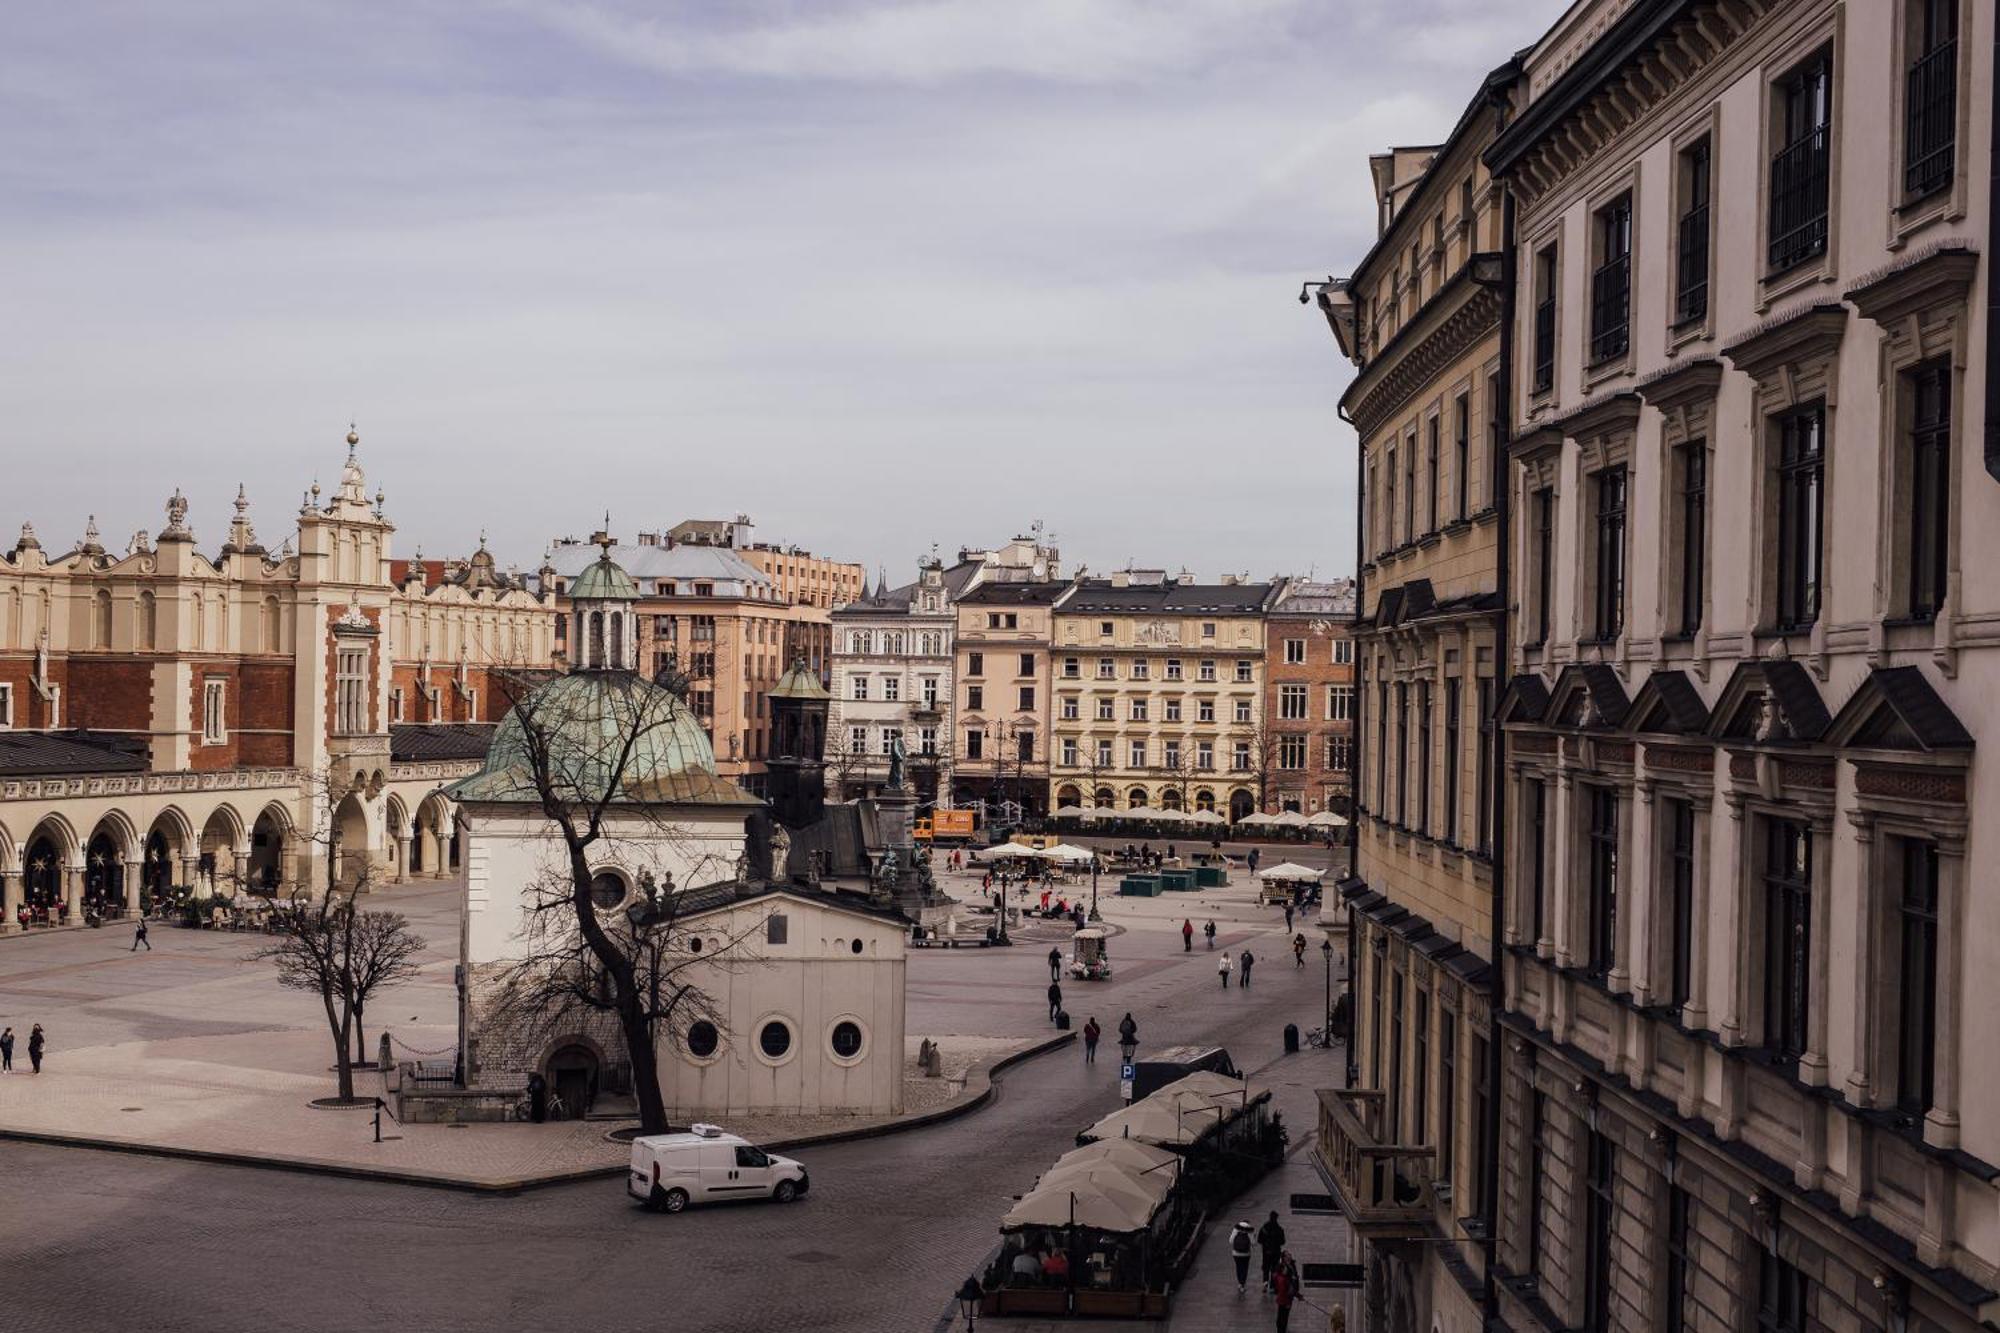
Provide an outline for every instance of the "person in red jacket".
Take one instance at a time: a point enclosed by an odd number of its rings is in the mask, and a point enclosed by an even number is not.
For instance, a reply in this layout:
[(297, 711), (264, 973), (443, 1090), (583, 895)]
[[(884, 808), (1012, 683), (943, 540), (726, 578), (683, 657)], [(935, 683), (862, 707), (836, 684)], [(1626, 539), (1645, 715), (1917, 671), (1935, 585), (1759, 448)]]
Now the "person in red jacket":
[(1185, 951), (1191, 952), (1191, 943), (1194, 932), (1191, 919), (1184, 919), (1182, 930)]
[(1291, 1308), (1298, 1296), (1297, 1271), (1287, 1252), (1282, 1258), (1272, 1278), (1276, 1307), (1276, 1327), (1279, 1333), (1286, 1333)]

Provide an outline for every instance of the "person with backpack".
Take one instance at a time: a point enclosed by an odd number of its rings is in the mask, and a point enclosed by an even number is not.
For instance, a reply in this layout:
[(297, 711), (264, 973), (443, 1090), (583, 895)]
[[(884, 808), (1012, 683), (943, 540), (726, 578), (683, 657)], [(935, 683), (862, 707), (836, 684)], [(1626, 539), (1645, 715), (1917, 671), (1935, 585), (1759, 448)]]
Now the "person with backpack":
[(1137, 1030), (1136, 1023), (1129, 1010), (1121, 1020), (1118, 1026), (1119, 1041), (1122, 1056), (1129, 1061), (1137, 1042), (1136, 1034)]
[(1101, 1035), (1101, 1029), (1094, 1016), (1090, 1016), (1082, 1030), (1085, 1054), (1086, 1065), (1094, 1064), (1097, 1048)]
[(1239, 1294), (1247, 1289), (1247, 1280), (1252, 1244), (1252, 1230), (1250, 1221), (1244, 1220), (1237, 1223), (1230, 1236), (1230, 1252), (1235, 1265)]

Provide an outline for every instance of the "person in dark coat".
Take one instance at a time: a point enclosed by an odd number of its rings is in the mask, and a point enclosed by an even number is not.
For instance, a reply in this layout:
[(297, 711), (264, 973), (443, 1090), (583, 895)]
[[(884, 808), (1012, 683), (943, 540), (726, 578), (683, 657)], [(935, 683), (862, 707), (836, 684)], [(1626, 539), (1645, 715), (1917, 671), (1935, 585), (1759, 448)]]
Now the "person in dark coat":
[(151, 948), (148, 936), (148, 926), (143, 914), (137, 918), (135, 932), (134, 941), (130, 951), (137, 951), (142, 944), (150, 953)]
[(44, 1031), (40, 1024), (35, 1024), (32, 1029), (28, 1043), (28, 1051), (33, 1071), (37, 1076), (41, 1071), (41, 1065), (46, 1042)]
[(1121, 1020), (1118, 1026), (1119, 1042), (1122, 1052), (1129, 1058), (1131, 1048), (1137, 1045), (1137, 1026), (1132, 1014), (1128, 1011)]
[(1272, 1289), (1275, 1294), (1277, 1333), (1286, 1333), (1292, 1307), (1298, 1298), (1298, 1282), (1293, 1270), (1288, 1264), (1281, 1264), (1273, 1276)]
[(1184, 951), (1191, 951), (1191, 942), (1194, 930), (1190, 919), (1184, 919), (1181, 931), (1184, 943)]
[(8, 1026), (0, 1034), (0, 1072), (11, 1072), (15, 1037), (12, 1027)]
[(1053, 946), (1046, 957), (1050, 967), (1052, 983), (1059, 980), (1063, 958), (1060, 948)]
[(1237, 1223), (1230, 1236), (1230, 1252), (1235, 1265), (1239, 1294), (1245, 1290), (1252, 1245), (1251, 1224), (1246, 1220)]
[(527, 1083), (532, 1123), (545, 1123), (548, 1108), (547, 1087), (546, 1081), (538, 1071), (530, 1074)]
[(1274, 1273), (1278, 1269), (1280, 1256), (1284, 1251), (1286, 1235), (1276, 1212), (1272, 1210), (1266, 1222), (1255, 1234), (1261, 1253), (1261, 1276), (1264, 1287), (1270, 1290)]
[(1247, 989), (1250, 983), (1250, 975), (1252, 966), (1255, 960), (1250, 950), (1246, 949), (1242, 952), (1238, 976), (1238, 987)]
[(1055, 1022), (1061, 1009), (1062, 999), (1062, 992), (1058, 982), (1052, 981), (1049, 986), (1047, 996), (1049, 1003), (1049, 1016), (1051, 1022)]
[(1101, 1028), (1094, 1016), (1090, 1016), (1082, 1030), (1086, 1064), (1094, 1064), (1098, 1044), (1101, 1037)]
[(1217, 929), (1213, 919), (1208, 919), (1203, 927), (1208, 950), (1213, 950), (1217, 933)]

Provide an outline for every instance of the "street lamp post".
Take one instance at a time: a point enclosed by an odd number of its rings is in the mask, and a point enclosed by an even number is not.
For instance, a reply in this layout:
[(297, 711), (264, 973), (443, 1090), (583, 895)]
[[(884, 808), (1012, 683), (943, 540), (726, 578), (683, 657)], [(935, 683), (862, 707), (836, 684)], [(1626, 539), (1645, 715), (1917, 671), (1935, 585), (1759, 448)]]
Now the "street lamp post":
[(1333, 1039), (1333, 1007), (1331, 966), (1334, 952), (1330, 939), (1323, 939), (1322, 948), (1325, 970), (1326, 999), (1325, 1004), (1325, 1023), (1323, 1034), (1330, 1046)]
[(965, 1320), (965, 1327), (969, 1331), (975, 1327), (975, 1321), (981, 1301), (981, 1289), (977, 1276), (969, 1276), (958, 1291), (956, 1298)]
[(1098, 894), (1099, 862), (1096, 850), (1093, 846), (1092, 851), (1091, 882), (1091, 904), (1088, 914), (1088, 919), (1093, 922), (1098, 922), (1102, 920), (1098, 905)]

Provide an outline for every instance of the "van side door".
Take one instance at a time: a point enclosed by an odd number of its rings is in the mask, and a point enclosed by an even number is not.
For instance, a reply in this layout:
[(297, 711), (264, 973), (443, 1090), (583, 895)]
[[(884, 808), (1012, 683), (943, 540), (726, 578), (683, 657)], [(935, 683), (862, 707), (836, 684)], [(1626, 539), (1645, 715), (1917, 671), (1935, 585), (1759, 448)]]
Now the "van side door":
[(768, 1193), (772, 1187), (773, 1168), (770, 1158), (759, 1148), (745, 1145), (734, 1148), (737, 1179), (731, 1183), (738, 1185), (746, 1192)]

